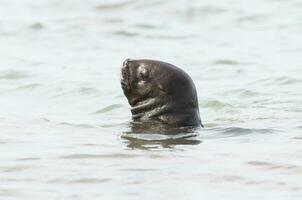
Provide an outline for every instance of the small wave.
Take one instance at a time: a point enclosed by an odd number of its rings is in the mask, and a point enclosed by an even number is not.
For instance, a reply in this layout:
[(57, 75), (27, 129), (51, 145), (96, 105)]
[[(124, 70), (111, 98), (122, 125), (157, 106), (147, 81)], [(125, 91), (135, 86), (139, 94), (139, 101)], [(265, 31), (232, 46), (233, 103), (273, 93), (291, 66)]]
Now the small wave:
[(130, 1), (119, 2), (121, 3), (104, 4), (96, 6), (95, 9), (99, 11), (110, 11), (123, 9), (131, 5), (136, 2), (138, 1), (136, 0), (128, 0)]
[(74, 127), (85, 128), (94, 128), (96, 127), (88, 124), (78, 124), (66, 122), (60, 122), (62, 123), (58, 123), (58, 125), (70, 126)]
[(292, 84), (301, 83), (302, 81), (301, 79), (297, 79), (288, 77), (279, 77), (274, 80), (280, 84), (285, 85)]
[(125, 122), (123, 123), (112, 123), (108, 124), (110, 123), (106, 124), (102, 124), (98, 125), (99, 127), (106, 128), (117, 127), (122, 126), (123, 127), (129, 123)]
[(29, 76), (25, 73), (20, 71), (11, 70), (8, 70), (4, 71), (0, 71), (0, 79), (7, 80), (14, 80), (27, 78)]
[(78, 92), (83, 95), (90, 94), (94, 94), (100, 91), (97, 90), (97, 89), (89, 87), (79, 87), (81, 88), (77, 89)]
[(120, 94), (122, 95), (118, 95), (113, 98), (118, 99), (124, 98), (124, 95)]
[(262, 96), (265, 94), (261, 94), (261, 93), (250, 90), (244, 89), (233, 89), (235, 90), (230, 90), (224, 93), (229, 94), (238, 94), (242, 97), (247, 97), (245, 98), (258, 96)]
[(103, 21), (104, 23), (115, 24), (120, 24), (124, 22), (124, 20), (119, 18), (111, 18), (109, 19), (104, 19)]
[(213, 14), (217, 15), (219, 13), (223, 13), (227, 11), (228, 10), (223, 9), (223, 8), (211, 6), (207, 5), (208, 6), (203, 6), (198, 9), (202, 14)]
[(16, 196), (20, 196), (20, 199), (22, 195), (22, 198), (24, 198), (23, 194), (21, 195), (17, 190), (7, 189), (0, 189), (0, 196), (5, 196), (9, 197)]
[(292, 173), (302, 173), (302, 169), (301, 167), (297, 165), (293, 165), (280, 163), (273, 163), (265, 161), (250, 161), (246, 163), (249, 165), (260, 167), (262, 167), (271, 170), (283, 170), (290, 171)]
[(243, 97), (248, 97), (261, 96), (261, 94), (257, 92), (249, 90), (243, 89), (242, 91), (241, 89), (241, 94), (239, 94)]
[(115, 153), (113, 154), (73, 154), (65, 156), (62, 156), (59, 158), (64, 159), (124, 159), (137, 157), (140, 155), (131, 154), (127, 154)]
[(151, 168), (132, 168), (134, 167), (130, 168), (121, 169), (121, 171), (138, 172), (146, 172), (159, 171), (157, 169)]
[(26, 158), (20, 158), (16, 160), (18, 161), (28, 161), (39, 160), (42, 158), (33, 157), (30, 157)]
[(262, 21), (267, 18), (267, 16), (261, 15), (248, 15), (250, 16), (245, 16), (238, 18), (238, 21), (241, 22), (257, 22), (261, 20)]
[(217, 16), (217, 15), (225, 13), (227, 10), (220, 8), (221, 7), (212, 6), (206, 5), (208, 6), (191, 7), (191, 6), (187, 8), (186, 12), (186, 16), (191, 18), (194, 17), (203, 17), (213, 15)]
[(142, 29), (151, 30), (158, 29), (159, 27), (155, 25), (147, 24), (137, 24), (134, 26)]
[(52, 98), (56, 98), (65, 96), (69, 96), (70, 94), (83, 95), (83, 96), (86, 95), (95, 95), (99, 93), (100, 91), (94, 88), (90, 87), (83, 87), (75, 88), (68, 90), (58, 87), (60, 88), (56, 88), (57, 92), (57, 94), (53, 95)]
[(204, 127), (209, 128), (214, 128), (219, 126), (221, 124), (213, 122), (208, 122), (210, 123), (203, 123)]
[(5, 172), (18, 172), (23, 171), (31, 167), (23, 165), (14, 165), (16, 166), (8, 167), (2, 167), (0, 168), (1, 172), (3, 170)]
[(135, 37), (139, 35), (139, 33), (127, 31), (116, 31), (114, 32), (113, 33), (113, 34), (121, 36), (130, 37)]
[(196, 35), (157, 35), (151, 34), (153, 35), (146, 35), (145, 38), (152, 39), (157, 39), (172, 40), (177, 40), (190, 39), (199, 37)]
[(221, 60), (216, 60), (211, 63), (214, 65), (240, 65), (241, 63), (235, 60), (227, 59), (219, 59)]
[(227, 108), (231, 108), (234, 107), (230, 104), (221, 102), (222, 101), (216, 100), (203, 100), (202, 103), (198, 104), (202, 107), (205, 108), (219, 109)]
[(257, 83), (263, 82), (262, 83), (262, 84), (269, 85), (274, 85), (278, 84), (283, 85), (300, 84), (302, 83), (302, 80), (300, 79), (298, 79), (290, 77), (281, 76), (279, 77), (273, 77), (275, 78), (269, 77), (265, 78), (257, 79), (250, 84)]
[(2, 177), (1, 181), (6, 182), (31, 182), (35, 181), (35, 179), (29, 178), (21, 178), (17, 177), (19, 178), (11, 178), (3, 179)]
[(302, 48), (298, 47), (300, 48), (291, 48), (287, 49), (283, 50), (285, 49), (279, 51), (282, 52), (301, 52), (302, 50)]
[(111, 179), (106, 178), (102, 179), (92, 178), (80, 178), (82, 179), (77, 179), (69, 181), (68, 180), (68, 184), (85, 184), (98, 183), (102, 183), (110, 181)]
[(40, 86), (40, 84), (36, 84), (35, 83), (31, 84), (28, 84), (15, 88), (15, 90), (32, 90)]
[(95, 112), (94, 113), (94, 114), (98, 114), (105, 113), (115, 110), (122, 107), (124, 105), (120, 104), (112, 104), (114, 105), (110, 105), (103, 108)]
[(44, 25), (42, 23), (36, 22), (38, 23), (34, 23), (29, 26), (29, 28), (34, 30), (37, 31), (38, 31), (44, 28)]
[(253, 134), (272, 134), (278, 132), (279, 132), (279, 130), (269, 129), (255, 129), (249, 128), (233, 127), (230, 127), (226, 128), (217, 128), (207, 129), (207, 131), (211, 134), (205, 135), (204, 134), (204, 138), (222, 138), (231, 137), (235, 137)]
[(162, 6), (165, 2), (166, 4), (166, 1), (158, 0), (154, 0), (152, 1), (136, 1), (138, 2), (135, 6), (136, 9), (140, 9), (149, 8), (156, 6)]

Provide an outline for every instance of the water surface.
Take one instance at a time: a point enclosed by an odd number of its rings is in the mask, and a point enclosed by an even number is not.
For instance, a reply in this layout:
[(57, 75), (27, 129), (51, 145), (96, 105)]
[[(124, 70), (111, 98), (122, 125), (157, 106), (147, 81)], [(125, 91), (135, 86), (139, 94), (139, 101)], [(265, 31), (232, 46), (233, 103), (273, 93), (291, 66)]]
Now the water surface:
[[(96, 1), (25, 0), (21, 1), (2, 0), (0, 4), (0, 152), (0, 199), (177, 199), (302, 199), (302, 193), (302, 65), (302, 23), (301, 0), (210, 1), (184, 0), (170, 1), (158, 0), (144, 1), (132, 0)], [(119, 82), (121, 63), (126, 58), (146, 58), (163, 60), (175, 64), (190, 74), (197, 87), (201, 115), (205, 128), (192, 131), (189, 135), (179, 133), (173, 136), (146, 133), (142, 134), (131, 133), (131, 117), (128, 103), (122, 93)]]

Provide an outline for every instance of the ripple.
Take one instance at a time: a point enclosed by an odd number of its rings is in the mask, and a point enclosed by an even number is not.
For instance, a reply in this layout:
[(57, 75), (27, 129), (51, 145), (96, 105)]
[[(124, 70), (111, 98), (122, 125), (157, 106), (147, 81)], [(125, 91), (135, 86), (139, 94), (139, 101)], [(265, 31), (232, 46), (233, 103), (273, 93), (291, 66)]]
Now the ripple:
[(302, 82), (300, 79), (296, 79), (287, 77), (279, 77), (274, 80), (280, 84), (285, 85), (300, 83)]
[(23, 171), (31, 167), (23, 165), (14, 165), (16, 166), (8, 167), (1, 167), (0, 170), (3, 170), (5, 172), (18, 172)]
[(207, 6), (203, 6), (195, 10), (198, 10), (201, 14), (205, 15), (212, 14), (216, 15), (222, 13), (226, 12), (227, 10), (224, 9), (219, 7), (216, 7), (208, 5)]
[(121, 171), (125, 171), (136, 172), (142, 172), (155, 171), (159, 171), (157, 169), (147, 168), (124, 168), (126, 169), (121, 169)]
[(107, 178), (102, 179), (92, 178), (80, 178), (82, 179), (77, 179), (69, 181), (68, 184), (88, 184), (101, 183), (108, 182), (112, 180)]
[(94, 94), (100, 91), (94, 88), (88, 87), (81, 87), (77, 89), (78, 93), (83, 95), (90, 94)]
[(243, 97), (251, 97), (260, 96), (264, 96), (259, 93), (254, 91), (243, 89), (242, 91), (241, 89), (240, 95)]
[(166, 4), (166, 1), (158, 0), (155, 0), (151, 1), (136, 1), (138, 2), (135, 6), (136, 9), (150, 8), (153, 7), (162, 6), (165, 2)]
[(139, 157), (139, 155), (130, 154), (126, 154), (116, 153), (114, 154), (73, 154), (65, 156), (61, 156), (60, 158), (65, 159), (123, 159)]
[(264, 15), (248, 15), (250, 16), (245, 16), (238, 18), (238, 21), (241, 22), (252, 22), (256, 21), (254, 22), (258, 21), (257, 22), (261, 20), (262, 21), (268, 17)]
[(15, 88), (15, 90), (32, 90), (42, 85), (38, 84), (32, 83), (34, 84), (28, 84)]
[(202, 107), (205, 108), (219, 109), (227, 108), (231, 108), (234, 107), (230, 104), (221, 102), (222, 101), (216, 100), (203, 100), (202, 103), (198, 104)]
[(211, 134), (207, 136), (205, 136), (203, 137), (210, 138), (219, 138), (230, 137), (234, 137), (246, 135), (255, 134), (272, 134), (277, 132), (281, 132), (279, 130), (269, 129), (255, 129), (249, 128), (233, 127), (229, 127), (227, 128), (216, 128), (208, 129), (208, 132), (209, 130)]
[(251, 90), (243, 89), (233, 89), (235, 90), (230, 90), (224, 93), (227, 94), (238, 94), (242, 97), (248, 98), (251, 97), (260, 96), (264, 96), (265, 94), (257, 92)]
[[(204, 6), (196, 7), (197, 6), (191, 7), (191, 6), (187, 8), (185, 13), (185, 17), (191, 19), (198, 18), (202, 18), (207, 17), (213, 15), (217, 16), (226, 12), (228, 10), (226, 10), (222, 8), (212, 6), (208, 5)], [(183, 14), (183, 12), (178, 13), (181, 15)]]
[(242, 177), (238, 176), (225, 176), (222, 178), (226, 181), (232, 182), (236, 182), (246, 180)]
[(137, 24), (134, 26), (142, 29), (151, 30), (158, 29), (159, 27), (155, 25), (147, 24)]
[(117, 95), (113, 98), (118, 99), (124, 98), (124, 95), (120, 94), (121, 95)]
[(236, 61), (237, 60), (225, 59), (219, 59), (221, 60), (216, 60), (213, 62), (211, 63), (214, 65), (240, 65), (240, 62)]
[(90, 87), (84, 87), (74, 88), (70, 90), (67, 91), (63, 89), (60, 87), (59, 87), (55, 89), (59, 92), (55, 95), (51, 97), (56, 98), (65, 96), (69, 96), (70, 94), (85, 95), (94, 95), (99, 93), (100, 91), (94, 88)]
[(103, 23), (114, 24), (120, 24), (124, 22), (124, 20), (119, 18), (109, 18), (111, 19), (106, 19), (102, 20), (105, 22)]
[(297, 173), (302, 173), (302, 168), (300, 166), (296, 165), (285, 164), (277, 163), (273, 163), (265, 161), (250, 161), (246, 163), (249, 165), (257, 166), (259, 167), (263, 167), (270, 170), (284, 170), (289, 171), (296, 174)]
[(130, 37), (135, 37), (141, 34), (139, 34), (139, 33), (127, 31), (115, 31), (117, 32), (113, 32), (113, 34), (121, 36)]
[(203, 122), (204, 127), (209, 128), (214, 128), (219, 126), (221, 124), (219, 123), (211, 122), (205, 123)]
[(122, 126), (124, 127), (126, 124), (126, 127), (128, 123), (124, 122), (126, 123), (115, 123), (105, 124), (101, 124), (98, 126), (104, 128), (108, 128)]
[(6, 70), (4, 71), (0, 71), (0, 79), (7, 80), (15, 80), (27, 78), (29, 76), (26, 73), (14, 70)]
[(16, 160), (18, 161), (28, 161), (39, 160), (42, 158), (33, 157), (30, 157), (26, 158), (20, 158)]
[(35, 181), (35, 179), (27, 178), (10, 178), (6, 179), (1, 179), (1, 181), (6, 182), (31, 182)]
[(95, 9), (99, 11), (111, 11), (121, 9), (123, 9), (136, 2), (138, 0), (131, 0), (127, 1), (121, 2), (120, 3), (104, 4), (96, 6)]
[(146, 35), (145, 38), (152, 39), (157, 39), (172, 40), (177, 40), (190, 39), (199, 37), (196, 35), (156, 35), (152, 34), (154, 35)]
[(34, 30), (38, 31), (44, 28), (44, 25), (42, 23), (36, 22), (38, 23), (34, 23), (29, 26), (29, 28), (33, 29)]
[(10, 189), (0, 189), (0, 196), (19, 196), (20, 194), (18, 191)]
[(117, 109), (123, 107), (123, 105), (121, 104), (112, 104), (114, 105), (110, 105), (103, 108), (93, 113), (96, 114), (106, 113)]
[(88, 124), (78, 124), (66, 122), (61, 122), (59, 123), (58, 124), (58, 125), (62, 125), (75, 127), (84, 128), (94, 128), (96, 127)]
[(7, 142), (0, 140), (0, 144), (6, 144)]
[(120, 127), (124, 127), (128, 125), (128, 122), (119, 123), (115, 123), (111, 122), (112, 123), (101, 124), (97, 126), (100, 127), (105, 128)]

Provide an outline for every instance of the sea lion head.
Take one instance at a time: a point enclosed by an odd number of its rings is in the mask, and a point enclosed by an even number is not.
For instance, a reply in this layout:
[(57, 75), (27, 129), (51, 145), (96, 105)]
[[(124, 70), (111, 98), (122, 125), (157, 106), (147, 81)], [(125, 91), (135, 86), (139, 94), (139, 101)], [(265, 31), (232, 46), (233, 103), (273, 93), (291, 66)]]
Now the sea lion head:
[(171, 64), (160, 61), (143, 59), (141, 60), (134, 60), (126, 59), (123, 63), (121, 77), (121, 83), (123, 91), (128, 100), (128, 101), (132, 108), (131, 110), (133, 119), (136, 120), (148, 121), (153, 120), (163, 122), (169, 124), (177, 124), (181, 125), (192, 124), (192, 125), (201, 124), (200, 121), (197, 96), (195, 86), (189, 75), (179, 68)]

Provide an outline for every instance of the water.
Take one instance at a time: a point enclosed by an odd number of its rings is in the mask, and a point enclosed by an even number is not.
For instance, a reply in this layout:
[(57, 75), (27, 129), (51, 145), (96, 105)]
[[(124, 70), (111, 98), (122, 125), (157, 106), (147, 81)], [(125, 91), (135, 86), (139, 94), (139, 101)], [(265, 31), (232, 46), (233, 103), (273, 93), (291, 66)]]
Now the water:
[[(0, 4), (0, 153), (0, 199), (178, 199), (302, 199), (302, 193), (302, 97), (302, 42), (302, 4), (300, 0), (208, 1), (186, 0), (170, 1), (157, 0), (145, 1), (131, 0), (101, 1), (93, 0), (89, 1), (27, 0), (20, 1), (2, 0)], [(178, 134), (174, 136), (147, 133), (143, 134), (130, 133), (131, 116), (128, 103), (122, 93), (119, 82), (121, 63), (126, 58), (153, 58), (172, 63), (184, 69), (193, 79), (197, 87), (201, 115), (205, 128), (194, 130), (188, 135)]]

